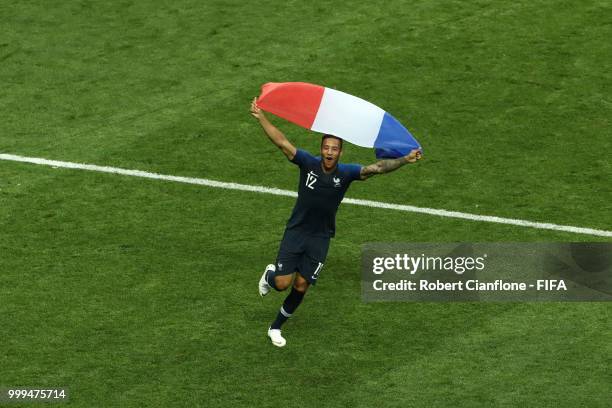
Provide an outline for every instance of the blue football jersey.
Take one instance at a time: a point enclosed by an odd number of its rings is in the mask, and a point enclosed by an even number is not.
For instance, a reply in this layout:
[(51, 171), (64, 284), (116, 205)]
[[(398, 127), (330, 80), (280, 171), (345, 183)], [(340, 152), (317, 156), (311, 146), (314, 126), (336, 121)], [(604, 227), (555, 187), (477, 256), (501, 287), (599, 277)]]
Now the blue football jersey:
[(297, 229), (314, 236), (334, 237), (335, 233), (335, 216), (338, 208), (350, 184), (355, 180), (360, 180), (361, 166), (356, 164), (338, 164), (333, 172), (328, 174), (323, 171), (321, 157), (315, 157), (303, 150), (298, 149), (295, 156), (291, 161), (300, 167), (300, 174), (297, 200), (287, 225), (287, 229)]

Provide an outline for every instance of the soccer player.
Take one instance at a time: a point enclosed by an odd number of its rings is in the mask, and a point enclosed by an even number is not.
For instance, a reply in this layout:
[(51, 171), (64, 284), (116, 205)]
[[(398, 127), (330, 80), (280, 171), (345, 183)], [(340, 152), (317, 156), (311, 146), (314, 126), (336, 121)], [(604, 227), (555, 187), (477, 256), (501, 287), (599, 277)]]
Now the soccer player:
[(303, 150), (295, 148), (278, 128), (271, 124), (262, 110), (258, 107), (254, 98), (251, 105), (250, 112), (258, 121), (272, 143), (278, 147), (289, 160), (300, 168), (300, 175), (298, 197), (283, 236), (275, 263), (267, 266), (259, 282), (259, 295), (265, 296), (273, 289), (283, 291), (292, 286), (291, 291), (284, 301), (276, 318), (267, 331), (273, 346), (284, 347), (287, 341), (281, 336), (281, 326), (295, 311), (302, 301), (309, 286), (315, 284), (324, 265), (331, 238), (335, 235), (335, 216), (340, 203), (353, 180), (365, 180), (375, 175), (391, 172), (408, 163), (413, 163), (421, 158), (421, 152), (415, 149), (402, 158), (381, 160), (376, 163), (366, 166), (338, 163), (342, 153), (343, 142), (341, 138), (329, 135), (323, 135), (320, 148), (320, 157), (315, 157)]

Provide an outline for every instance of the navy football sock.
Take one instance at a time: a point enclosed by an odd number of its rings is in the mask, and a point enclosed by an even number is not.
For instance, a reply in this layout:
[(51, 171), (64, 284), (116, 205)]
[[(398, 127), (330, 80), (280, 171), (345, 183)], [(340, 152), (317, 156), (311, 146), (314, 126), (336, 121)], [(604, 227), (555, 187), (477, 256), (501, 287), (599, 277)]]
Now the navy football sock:
[(268, 284), (277, 291), (281, 291), (276, 287), (275, 281), (275, 277), (276, 275), (275, 270), (269, 269), (266, 271), (266, 275), (265, 279)]
[(286, 298), (275, 320), (270, 327), (272, 329), (280, 329), (285, 322), (295, 311), (302, 301), (305, 294), (305, 292), (300, 292), (293, 288), (289, 294)]

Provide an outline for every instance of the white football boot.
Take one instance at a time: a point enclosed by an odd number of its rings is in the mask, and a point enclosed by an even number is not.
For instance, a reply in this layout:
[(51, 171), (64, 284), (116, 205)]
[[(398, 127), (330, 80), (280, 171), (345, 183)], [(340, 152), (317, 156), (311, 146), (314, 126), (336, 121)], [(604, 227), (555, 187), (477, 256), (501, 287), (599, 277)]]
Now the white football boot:
[(268, 331), (268, 336), (270, 339), (273, 345), (279, 347), (284, 347), (286, 344), (286, 339), (282, 337), (280, 329), (273, 329), (269, 328)]
[(266, 276), (269, 269), (270, 270), (275, 271), (275, 265), (271, 264), (267, 265), (259, 281), (259, 293), (261, 297), (265, 296), (270, 292), (271, 288), (271, 287), (266, 280)]

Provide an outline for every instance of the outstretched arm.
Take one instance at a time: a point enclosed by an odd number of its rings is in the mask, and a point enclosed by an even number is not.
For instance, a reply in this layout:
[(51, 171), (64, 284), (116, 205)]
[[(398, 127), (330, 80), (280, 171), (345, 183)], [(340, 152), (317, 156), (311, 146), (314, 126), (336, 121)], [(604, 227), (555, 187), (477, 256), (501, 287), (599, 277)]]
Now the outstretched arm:
[(420, 150), (412, 150), (408, 155), (395, 159), (384, 159), (370, 165), (362, 167), (360, 175), (361, 179), (364, 180), (375, 175), (388, 173), (395, 170), (404, 165), (410, 163), (414, 163), (419, 160), (420, 160), (422, 155)]
[(256, 98), (254, 98), (251, 105), (250, 111), (251, 115), (257, 119), (270, 140), (274, 144), (282, 151), (289, 160), (293, 159), (296, 153), (296, 149), (279, 129), (274, 126), (267, 118), (262, 110), (256, 105)]

